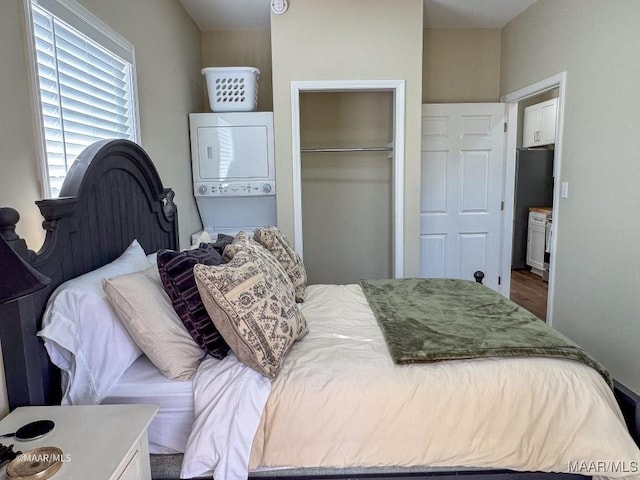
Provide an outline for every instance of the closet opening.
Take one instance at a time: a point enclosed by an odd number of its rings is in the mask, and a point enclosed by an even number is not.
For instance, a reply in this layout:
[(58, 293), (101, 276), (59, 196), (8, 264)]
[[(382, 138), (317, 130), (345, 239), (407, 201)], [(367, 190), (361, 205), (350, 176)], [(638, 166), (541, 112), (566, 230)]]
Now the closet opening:
[(304, 258), (310, 283), (353, 283), (362, 278), (398, 278), (403, 276), (403, 218), (405, 82), (401, 80), (364, 80), (360, 81), (292, 81), (291, 98), (292, 132), (294, 239), (296, 251)]
[(371, 279), (392, 278), (392, 237), (393, 95), (390, 91), (354, 92), (302, 92), (300, 98), (301, 179), (304, 257), (309, 283), (352, 284), (363, 278)]

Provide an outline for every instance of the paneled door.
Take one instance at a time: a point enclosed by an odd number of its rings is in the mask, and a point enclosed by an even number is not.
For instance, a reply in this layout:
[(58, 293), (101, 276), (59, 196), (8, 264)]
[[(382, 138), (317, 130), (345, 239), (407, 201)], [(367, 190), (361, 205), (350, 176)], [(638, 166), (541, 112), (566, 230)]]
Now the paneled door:
[(503, 180), (505, 165), (505, 136), (504, 129), (505, 105), (498, 103), (484, 104), (425, 104), (422, 108), (422, 123), (420, 241), (420, 276), (430, 278), (456, 278), (472, 280), (474, 272), (480, 270), (485, 273), (484, 284), (500, 292), (499, 280), (502, 227)]

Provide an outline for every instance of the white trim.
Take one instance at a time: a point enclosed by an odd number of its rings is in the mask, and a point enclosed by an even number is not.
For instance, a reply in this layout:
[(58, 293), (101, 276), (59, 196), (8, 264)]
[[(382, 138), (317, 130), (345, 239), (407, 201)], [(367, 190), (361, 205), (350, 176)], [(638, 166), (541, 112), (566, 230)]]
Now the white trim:
[(405, 80), (331, 80), (327, 81), (291, 81), (291, 98), (293, 186), (294, 240), (297, 253), (302, 257), (303, 251), (302, 206), (301, 174), (300, 129), (300, 92), (322, 92), (329, 91), (338, 92), (361, 91), (392, 91), (394, 95), (393, 176), (393, 215), (394, 213), (392, 244), (393, 254), (392, 270), (394, 278), (401, 278), (404, 274), (404, 200), (405, 116)]
[[(505, 137), (504, 162), (504, 177), (503, 199), (505, 207), (504, 210), (502, 230), (501, 269), (501, 280), (502, 278), (500, 293), (509, 299), (511, 284), (511, 273), (513, 237), (513, 225), (515, 185), (515, 156), (517, 137), (517, 123), (518, 107), (517, 103), (505, 103), (505, 120), (508, 126)], [(513, 154), (513, 161), (509, 160)]]
[(138, 98), (137, 68), (135, 62), (135, 49), (132, 49), (133, 62), (130, 63), (131, 69), (131, 82), (130, 86), (131, 90), (131, 100), (132, 106), (134, 110), (134, 120), (135, 124), (134, 127), (135, 137), (133, 141), (138, 144), (142, 146), (142, 141), (140, 121), (140, 112)]
[(513, 92), (506, 94), (500, 98), (503, 103), (511, 103), (521, 101), (527, 98), (544, 92), (556, 87), (563, 85), (566, 81), (566, 72), (562, 72), (552, 76)]
[(33, 118), (33, 126), (36, 143), (37, 170), (39, 175), (42, 198), (50, 198), (51, 194), (45, 145), (44, 128), (41, 110), (41, 102), (37, 68), (35, 40), (32, 15), (31, 0), (23, 0), (25, 27), (25, 41), (27, 46), (26, 51), (28, 70), (28, 74), (32, 95), (30, 95)]
[(291, 90), (292, 144), (293, 180), (293, 200), (294, 242), (297, 253), (303, 258), (303, 253), (304, 249), (303, 242), (302, 194), (301, 187), (302, 182), (301, 177), (301, 168), (300, 119), (300, 91), (305, 89), (298, 85), (299, 82), (291, 81)]
[[(564, 114), (566, 91), (566, 72), (562, 72), (503, 96), (500, 100), (509, 104), (509, 120), (507, 160), (507, 171), (513, 172), (512, 176), (506, 178), (505, 201), (513, 202), (514, 194), (515, 167), (517, 134), (517, 103), (525, 99), (556, 87), (559, 89), (556, 131), (556, 138), (554, 154), (554, 185), (552, 214), (553, 216), (554, 234), (552, 235), (551, 252), (557, 251), (558, 227), (560, 221), (559, 208), (560, 199), (561, 165), (563, 146)], [(552, 254), (550, 265), (546, 324), (553, 325), (553, 308), (555, 296), (556, 256)], [(505, 256), (510, 257), (512, 248), (510, 243), (506, 243)], [(513, 214), (511, 210), (511, 219), (505, 218), (505, 222), (513, 222)], [(515, 114), (510, 113), (515, 107)]]

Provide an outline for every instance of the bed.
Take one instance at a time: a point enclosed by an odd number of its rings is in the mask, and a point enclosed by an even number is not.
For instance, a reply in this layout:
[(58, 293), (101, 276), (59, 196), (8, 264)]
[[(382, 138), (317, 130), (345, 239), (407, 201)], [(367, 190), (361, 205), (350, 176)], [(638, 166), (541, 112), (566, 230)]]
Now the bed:
[[(85, 150), (65, 181), (60, 199), (36, 201), (44, 219), (43, 226), (47, 232), (44, 245), (38, 253), (32, 252), (15, 233), (16, 212), (5, 209), (0, 212), (0, 232), (20, 255), (51, 281), (46, 289), (21, 300), (0, 306), (0, 328), (10, 408), (26, 405), (55, 404), (61, 400), (61, 373), (51, 362), (37, 333), (41, 327), (41, 319), (50, 295), (61, 284), (112, 262), (136, 239), (147, 253), (163, 249), (178, 250), (177, 211), (171, 190), (164, 188), (150, 159), (140, 147), (128, 141), (117, 140), (100, 142)], [(171, 382), (170, 387), (142, 355), (103, 399), (104, 403), (139, 402), (160, 403), (162, 412), (150, 432), (150, 438), (166, 439), (171, 431), (172, 438), (157, 445), (155, 450), (165, 454), (152, 456), (153, 478), (179, 478), (181, 455), (171, 453), (180, 450), (188, 435), (193, 413), (189, 402), (190, 382)], [(436, 467), (419, 462), (366, 467), (351, 465), (347, 468), (327, 466), (316, 468), (313, 458), (293, 469), (260, 468), (260, 455), (270, 448), (268, 443), (257, 439), (262, 446), (262, 453), (253, 452), (251, 477), (318, 478), (434, 478), (464, 475), (479, 479), (504, 477), (517, 478), (551, 478), (565, 474), (516, 472), (503, 468), (492, 468), (490, 463), (477, 462), (482, 468), (460, 468), (454, 463), (443, 461)], [(633, 439), (638, 443), (640, 428), (640, 399), (632, 392), (614, 381), (615, 397)], [(303, 307), (310, 311), (323, 305), (322, 298), (328, 292), (314, 287), (308, 304)], [(264, 426), (265, 420), (258, 427), (258, 437), (275, 436), (277, 431), (285, 439), (287, 430), (281, 424), (272, 430)], [(375, 333), (361, 341), (368, 346), (375, 340), (377, 349), (381, 348), (381, 335)], [(367, 310), (357, 292), (350, 296), (355, 308)], [(298, 348), (292, 358), (296, 361), (310, 355), (310, 349)], [(143, 381), (149, 386), (143, 395), (132, 386)], [(478, 400), (470, 396), (458, 399), (462, 405), (472, 405)], [(489, 360), (461, 364), (465, 370)], [(306, 346), (317, 338), (312, 327)], [(341, 337), (355, 337), (355, 331), (341, 332)], [(286, 375), (295, 375), (293, 359)], [(543, 372), (548, 362), (538, 361)], [(283, 384), (275, 382), (274, 389), (279, 391)], [(512, 366), (519, 369), (518, 359), (514, 359)], [(582, 469), (589, 476), (598, 472)], [(390, 441), (396, 443), (402, 440), (392, 437)]]

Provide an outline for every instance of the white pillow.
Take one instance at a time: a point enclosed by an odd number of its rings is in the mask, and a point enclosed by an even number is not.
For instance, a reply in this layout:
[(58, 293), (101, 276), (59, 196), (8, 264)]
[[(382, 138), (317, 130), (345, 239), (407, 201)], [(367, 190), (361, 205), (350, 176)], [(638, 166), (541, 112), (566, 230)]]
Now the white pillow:
[(189, 250), (198, 248), (201, 243), (214, 243), (215, 241), (207, 230), (203, 230), (199, 235), (193, 242), (192, 240), (192, 245), (187, 249)]
[(193, 339), (173, 308), (171, 300), (163, 288), (157, 267), (153, 266), (145, 270), (103, 280), (103, 287), (108, 299), (122, 322), (136, 343), (156, 367), (168, 378), (174, 380), (189, 380), (195, 372), (205, 353)]
[(51, 361), (62, 370), (62, 404), (97, 404), (117, 381), (124, 372), (142, 353), (130, 336), (111, 307), (102, 288), (102, 279), (139, 271), (149, 267), (145, 252), (135, 239), (122, 255), (111, 263), (66, 282), (59, 286), (50, 297), (43, 318), (42, 328), (38, 335), (42, 337)]
[(146, 257), (148, 264), (148, 266), (157, 266), (157, 252), (155, 252), (153, 253), (146, 256)]

